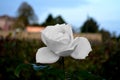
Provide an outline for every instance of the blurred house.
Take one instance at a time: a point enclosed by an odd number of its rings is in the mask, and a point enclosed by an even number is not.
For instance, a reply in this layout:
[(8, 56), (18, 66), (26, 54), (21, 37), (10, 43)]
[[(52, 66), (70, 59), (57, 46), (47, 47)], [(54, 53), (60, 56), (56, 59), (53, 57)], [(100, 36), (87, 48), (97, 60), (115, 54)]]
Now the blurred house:
[(27, 26), (26, 28), (26, 32), (28, 32), (35, 33), (40, 32), (45, 29), (45, 27), (39, 26)]
[(11, 28), (11, 27), (14, 23), (16, 19), (16, 18), (6, 15), (2, 15), (4, 16), (0, 16), (0, 30), (4, 30), (4, 31), (12, 29)]

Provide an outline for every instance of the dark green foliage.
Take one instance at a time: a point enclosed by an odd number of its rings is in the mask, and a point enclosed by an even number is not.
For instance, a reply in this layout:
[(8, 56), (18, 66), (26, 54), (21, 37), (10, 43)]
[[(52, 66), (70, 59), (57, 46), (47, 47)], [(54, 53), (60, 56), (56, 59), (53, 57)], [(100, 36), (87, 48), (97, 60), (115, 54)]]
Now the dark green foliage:
[[(15, 74), (14, 73), (15, 70), (18, 65), (24, 63), (28, 63), (32, 62), (31, 63), (35, 62), (35, 56), (36, 52), (39, 47), (43, 46), (45, 45), (40, 42), (41, 41), (31, 40), (33, 41), (29, 40), (30, 41), (26, 40), (20, 40), (5, 38), (7, 39), (0, 39), (0, 60), (1, 58), (0, 63), (0, 80), (19, 80)], [(26, 69), (25, 70), (26, 75), (23, 75), (24, 73), (23, 71), (22, 77), (24, 78), (28, 78), (28, 77), (33, 74), (28, 74), (32, 72), (32, 70), (28, 68)], [(27, 80), (29, 79), (25, 79)]]
[[(17, 19), (15, 25), (16, 26), (20, 28), (22, 27), (23, 28), (24, 28), (28, 25), (32, 24), (37, 23), (38, 19), (32, 7), (32, 5), (31, 7), (28, 3), (24, 2), (23, 2), (18, 9)], [(19, 27), (20, 25), (21, 27)]]
[(117, 51), (119, 52), (115, 52), (117, 53), (111, 57), (109, 57), (111, 58), (107, 60), (109, 61), (106, 61), (103, 65), (103, 72), (102, 77), (103, 75), (106, 79), (111, 80), (116, 80), (120, 79), (120, 75), (119, 77), (120, 71), (120, 51)]
[(55, 19), (56, 24), (61, 24), (66, 23), (61, 16), (57, 16)]
[(53, 25), (66, 23), (61, 16), (57, 16), (55, 19), (52, 15), (53, 14), (49, 14), (47, 18), (43, 24), (41, 25), (44, 26)]
[[(119, 65), (120, 59), (120, 48), (119, 50), (120, 45), (120, 41), (116, 39), (110, 39), (100, 44), (95, 45), (93, 44), (92, 43), (92, 48), (93, 50), (85, 60), (77, 60), (73, 59), (70, 57), (65, 57), (64, 59), (64, 63), (63, 65), (63, 60), (61, 59), (57, 62), (53, 64), (36, 64), (35, 60), (35, 56), (38, 48), (45, 46), (40, 40), (22, 40), (6, 38), (0, 38), (0, 80), (42, 80), (105, 80), (119, 80), (120, 68), (120, 63)], [(63, 66), (64, 64), (64, 68)]]
[(82, 27), (81, 28), (81, 32), (86, 33), (94, 33), (98, 32), (98, 27), (99, 27), (96, 21), (92, 18), (88, 18), (84, 23)]
[(68, 74), (71, 76), (71, 79), (69, 76), (70, 80), (102, 80), (102, 78), (91, 73), (85, 70), (77, 70), (75, 71), (74, 71), (70, 74), (72, 75)]
[(53, 17), (52, 14), (49, 14), (46, 20), (42, 25), (44, 26), (51, 25), (55, 25), (55, 22)]
[(110, 32), (106, 30), (102, 29), (100, 31), (101, 35), (102, 33), (102, 38), (104, 42), (110, 40), (111, 36)]
[(115, 48), (113, 55), (112, 53), (109, 59), (104, 63), (103, 64), (103, 72), (102, 76), (106, 78), (108, 80), (119, 80), (120, 78), (119, 76), (120, 72), (120, 48), (119, 50), (120, 45), (120, 41), (117, 41), (117, 44), (114, 46)]

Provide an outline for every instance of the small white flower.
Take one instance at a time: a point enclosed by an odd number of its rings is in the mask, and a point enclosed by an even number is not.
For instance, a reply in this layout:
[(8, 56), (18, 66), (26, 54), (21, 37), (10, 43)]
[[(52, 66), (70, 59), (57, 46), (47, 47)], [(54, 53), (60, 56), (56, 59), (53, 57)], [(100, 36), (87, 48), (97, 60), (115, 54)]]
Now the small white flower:
[(74, 58), (75, 59), (85, 59), (86, 55), (87, 57), (89, 53), (92, 49), (91, 50), (91, 46), (89, 42), (86, 38), (82, 37), (76, 37), (74, 40), (73, 35), (72, 29), (70, 25), (62, 24), (60, 25), (58, 24), (54, 26), (47, 26), (41, 33), (41, 38), (43, 42), (44, 42), (47, 47), (45, 47), (38, 49), (37, 53), (36, 54), (36, 62), (39, 63), (53, 63), (57, 61), (60, 57), (61, 56), (70, 56)]

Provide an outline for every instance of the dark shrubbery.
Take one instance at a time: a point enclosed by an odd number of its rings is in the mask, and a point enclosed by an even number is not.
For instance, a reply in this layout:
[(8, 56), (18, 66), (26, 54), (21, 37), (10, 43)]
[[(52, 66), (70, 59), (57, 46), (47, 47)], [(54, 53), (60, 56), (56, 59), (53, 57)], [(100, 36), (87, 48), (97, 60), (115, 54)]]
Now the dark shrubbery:
[[(50, 66), (50, 68), (49, 69), (45, 69), (37, 71), (34, 70), (32, 66), (33, 65), (27, 65), (30, 64), (35, 63), (35, 57), (37, 49), (43, 46), (46, 46), (39, 40), (22, 40), (6, 38), (7, 39), (1, 38), (0, 39), (0, 80), (41, 80), (64, 80), (64, 78), (68, 79), (69, 80), (103, 80), (101, 79), (110, 80), (119, 80), (120, 68), (120, 48), (119, 50), (120, 45), (120, 41), (113, 39), (115, 40), (110, 39), (100, 44), (96, 45), (92, 45), (92, 48), (93, 50), (85, 60), (75, 60), (70, 57), (65, 57), (64, 60), (64, 66), (63, 68), (63, 63), (61, 63), (61, 58), (57, 63), (51, 64), (46, 64)], [(21, 66), (20, 66), (21, 64), (26, 64)], [(40, 65), (44, 65), (42, 64), (37, 64)]]

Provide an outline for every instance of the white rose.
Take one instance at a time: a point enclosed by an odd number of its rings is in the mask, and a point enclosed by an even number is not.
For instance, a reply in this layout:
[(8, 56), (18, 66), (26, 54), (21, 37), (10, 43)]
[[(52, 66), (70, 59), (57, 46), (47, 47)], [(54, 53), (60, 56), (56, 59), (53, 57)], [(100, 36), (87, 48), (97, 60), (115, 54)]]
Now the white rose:
[(91, 50), (91, 46), (89, 42), (86, 38), (82, 37), (76, 37), (74, 40), (73, 35), (72, 29), (70, 25), (62, 24), (60, 25), (58, 24), (54, 26), (47, 26), (41, 33), (41, 38), (43, 42), (44, 42), (47, 47), (45, 47), (38, 49), (37, 53), (36, 54), (36, 62), (39, 63), (53, 63), (57, 61), (60, 57), (61, 56), (70, 56), (74, 58), (75, 59), (85, 59), (86, 55), (87, 57), (89, 53), (92, 49)]

